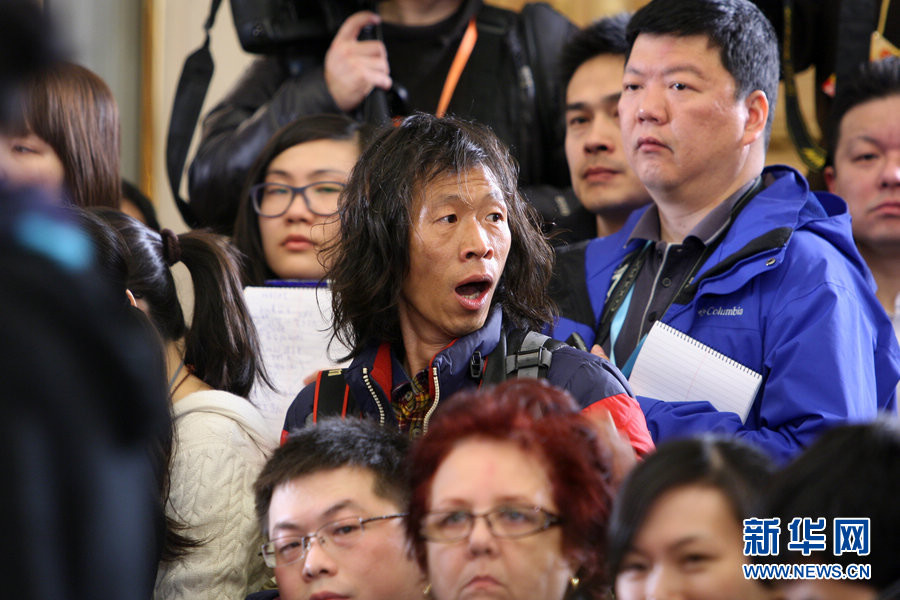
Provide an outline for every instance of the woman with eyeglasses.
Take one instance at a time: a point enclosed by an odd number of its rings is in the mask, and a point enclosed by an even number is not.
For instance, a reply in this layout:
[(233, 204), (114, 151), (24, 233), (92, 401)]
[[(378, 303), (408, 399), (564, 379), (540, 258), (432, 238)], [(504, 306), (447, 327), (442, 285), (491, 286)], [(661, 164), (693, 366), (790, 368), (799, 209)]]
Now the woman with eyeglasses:
[(320, 252), (339, 230), (338, 198), (368, 136), (368, 128), (344, 115), (323, 115), (306, 116), (290, 123), (274, 134), (262, 151), (250, 171), (239, 209), (234, 234), (234, 243), (245, 255), (244, 284), (261, 286), (268, 279), (289, 279), (320, 280), (325, 277), (326, 266)]
[(461, 393), (453, 397), (434, 418), (428, 432), (413, 449), (411, 473), (412, 495), (406, 531), (420, 563), (427, 572), (432, 597), (438, 600), (481, 597), (544, 600), (560, 600), (573, 597), (600, 598), (607, 592), (603, 551), (611, 501), (609, 481), (612, 471), (602, 455), (593, 424), (581, 414), (571, 396), (542, 380), (526, 378), (507, 381), (493, 388)]

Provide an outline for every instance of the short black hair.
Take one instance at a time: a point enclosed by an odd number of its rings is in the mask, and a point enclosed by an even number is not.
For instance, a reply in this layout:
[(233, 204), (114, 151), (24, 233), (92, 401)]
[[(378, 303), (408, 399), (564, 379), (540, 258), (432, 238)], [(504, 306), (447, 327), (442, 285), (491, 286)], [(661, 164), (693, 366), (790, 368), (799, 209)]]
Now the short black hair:
[(721, 63), (735, 80), (737, 100), (743, 99), (756, 90), (763, 90), (769, 103), (769, 112), (766, 127), (766, 144), (770, 136), (777, 96), (780, 67), (778, 39), (771, 23), (760, 9), (748, 0), (653, 0), (636, 12), (628, 24), (626, 32), (629, 48), (626, 61), (639, 34), (684, 36), (705, 35), (712, 45), (720, 50)]
[(839, 142), (841, 122), (847, 112), (860, 104), (894, 95), (900, 95), (900, 57), (894, 56), (877, 61), (862, 63), (846, 80), (838, 83), (836, 96), (832, 104), (827, 127), (826, 138), (828, 142), (828, 158), (826, 164), (833, 165), (835, 153)]
[(784, 543), (780, 544), (779, 553), (761, 559), (779, 563), (812, 562), (835, 563), (846, 565), (864, 562), (871, 565), (871, 578), (866, 582), (880, 590), (885, 589), (897, 580), (897, 568), (900, 563), (900, 511), (897, 507), (900, 483), (900, 421), (886, 418), (872, 423), (842, 426), (826, 431), (798, 457), (774, 477), (766, 493), (766, 500), (759, 516), (781, 518), (782, 540), (788, 538), (788, 525), (794, 517), (826, 518), (829, 542), (835, 543), (831, 535), (834, 518), (870, 518), (870, 554), (864, 558), (847, 552), (835, 556), (831, 546), (827, 552), (813, 552), (809, 558), (795, 552), (787, 552)]
[(567, 42), (561, 51), (559, 73), (561, 89), (565, 90), (573, 75), (581, 65), (597, 56), (607, 54), (625, 57), (629, 48), (626, 36), (626, 27), (632, 13), (624, 12), (601, 19), (576, 32)]
[(756, 514), (765, 484), (774, 469), (768, 456), (755, 447), (736, 439), (719, 437), (709, 434), (699, 437), (672, 441), (661, 445), (629, 474), (617, 496), (612, 513), (609, 534), (609, 551), (610, 573), (614, 578), (618, 575), (622, 563), (649, 512), (658, 499), (668, 491), (684, 486), (695, 485), (719, 490), (728, 500), (737, 523)]
[(397, 504), (405, 509), (409, 502), (410, 491), (407, 459), (410, 443), (409, 439), (393, 429), (380, 426), (377, 422), (367, 419), (330, 417), (319, 420), (316, 424), (294, 432), (281, 447), (276, 450), (263, 468), (254, 485), (256, 513), (263, 532), (267, 536), (268, 523), (267, 518), (269, 506), (275, 488), (300, 477), (343, 467), (358, 467), (372, 472), (375, 478), (374, 493)]

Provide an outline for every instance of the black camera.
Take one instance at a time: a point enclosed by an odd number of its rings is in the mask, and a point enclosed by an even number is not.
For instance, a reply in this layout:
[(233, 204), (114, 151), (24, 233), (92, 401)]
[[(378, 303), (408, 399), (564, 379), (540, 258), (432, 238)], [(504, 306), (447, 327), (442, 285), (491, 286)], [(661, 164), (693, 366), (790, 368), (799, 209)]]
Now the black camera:
[(320, 47), (322, 55), (340, 26), (348, 16), (361, 10), (374, 10), (375, 0), (231, 0), (231, 8), (235, 26), (241, 46), (246, 52), (260, 54), (284, 54), (298, 48), (303, 48), (308, 52)]

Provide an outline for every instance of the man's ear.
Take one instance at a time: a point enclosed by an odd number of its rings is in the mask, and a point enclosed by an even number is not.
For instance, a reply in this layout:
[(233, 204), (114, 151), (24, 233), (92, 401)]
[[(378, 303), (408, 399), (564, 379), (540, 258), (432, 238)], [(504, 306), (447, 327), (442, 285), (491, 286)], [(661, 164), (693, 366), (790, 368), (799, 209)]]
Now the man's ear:
[(836, 174), (835, 170), (833, 166), (826, 166), (823, 171), (823, 175), (825, 183), (829, 192), (835, 193), (835, 184)]
[(753, 90), (744, 101), (747, 111), (743, 141), (745, 145), (753, 144), (759, 138), (764, 136), (770, 108), (768, 100), (765, 94), (762, 90)]
[(128, 289), (127, 288), (125, 292), (130, 304), (137, 309), (137, 305), (136, 300), (132, 292)]

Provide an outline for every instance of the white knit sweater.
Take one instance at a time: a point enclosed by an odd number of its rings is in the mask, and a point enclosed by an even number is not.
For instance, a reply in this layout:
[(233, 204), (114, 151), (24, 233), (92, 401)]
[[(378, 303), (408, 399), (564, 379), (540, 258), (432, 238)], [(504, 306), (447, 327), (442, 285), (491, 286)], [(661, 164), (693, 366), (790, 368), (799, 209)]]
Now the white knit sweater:
[(242, 599), (249, 593), (259, 590), (270, 575), (258, 553), (262, 540), (255, 514), (252, 484), (277, 442), (268, 435), (265, 421), (257, 409), (246, 400), (226, 392), (212, 390), (190, 394), (174, 404), (175, 440), (168, 514), (188, 526), (187, 535), (206, 542), (181, 561), (161, 565), (157, 576), (154, 597), (158, 599)]

